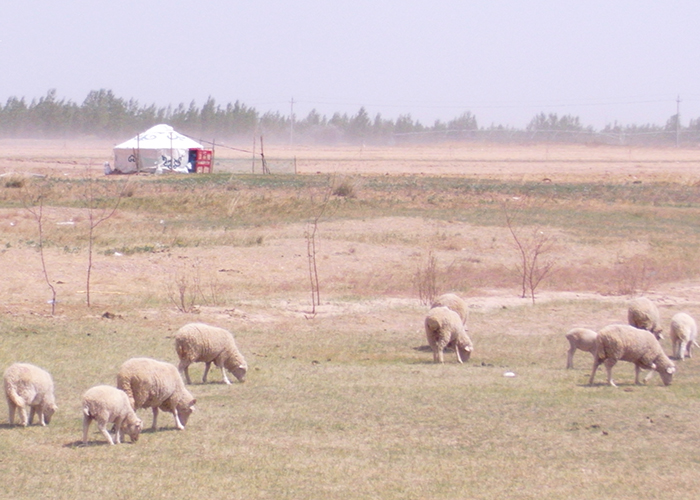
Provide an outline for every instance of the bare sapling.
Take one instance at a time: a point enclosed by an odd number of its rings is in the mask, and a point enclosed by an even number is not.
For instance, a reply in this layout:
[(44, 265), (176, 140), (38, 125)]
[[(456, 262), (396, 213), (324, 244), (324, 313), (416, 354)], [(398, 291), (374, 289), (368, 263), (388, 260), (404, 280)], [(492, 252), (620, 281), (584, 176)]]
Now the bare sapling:
[(112, 182), (102, 183), (98, 184), (92, 177), (88, 166), (86, 170), (85, 181), (85, 189), (83, 195), (83, 201), (88, 213), (89, 232), (88, 235), (88, 261), (86, 277), (86, 303), (89, 308), (91, 305), (91, 278), (93, 263), (93, 253), (95, 234), (96, 228), (103, 222), (111, 218), (115, 213), (125, 195), (128, 182), (128, 178), (118, 183)]
[(174, 277), (174, 286), (168, 283), (168, 294), (171, 301), (181, 313), (189, 313), (194, 312), (197, 308), (197, 299), (199, 292), (199, 275), (193, 277), (185, 274), (181, 274)]
[(327, 188), (323, 193), (320, 202), (316, 205), (313, 193), (311, 196), (311, 204), (315, 213), (309, 221), (306, 229), (304, 235), (307, 242), (307, 257), (312, 305), (311, 315), (316, 315), (316, 306), (321, 305), (319, 278), (317, 262), (318, 225), (328, 208), (333, 190), (333, 179), (331, 179)]
[(421, 304), (429, 306), (437, 296), (437, 276), (438, 272), (437, 265), (437, 260), (431, 249), (428, 254), (427, 262), (424, 264), (420, 263), (415, 275), (415, 279)]
[(48, 195), (49, 187), (45, 182), (38, 186), (37, 193), (30, 193), (28, 189), (22, 190), (22, 202), (25, 209), (33, 216), (38, 228), (38, 246), (42, 268), (44, 278), (51, 292), (51, 297), (50, 301), (51, 307), (51, 316), (55, 315), (57, 299), (57, 294), (56, 289), (51, 282), (47, 268), (44, 251), (44, 202)]
[(503, 208), (507, 226), (513, 238), (519, 257), (516, 267), (521, 283), (521, 297), (526, 299), (528, 292), (534, 305), (536, 290), (544, 279), (551, 273), (555, 266), (555, 260), (551, 254), (557, 241), (554, 236), (546, 233), (540, 227), (536, 226), (529, 232), (520, 225), (516, 215), (522, 213), (518, 211), (510, 211), (504, 203)]

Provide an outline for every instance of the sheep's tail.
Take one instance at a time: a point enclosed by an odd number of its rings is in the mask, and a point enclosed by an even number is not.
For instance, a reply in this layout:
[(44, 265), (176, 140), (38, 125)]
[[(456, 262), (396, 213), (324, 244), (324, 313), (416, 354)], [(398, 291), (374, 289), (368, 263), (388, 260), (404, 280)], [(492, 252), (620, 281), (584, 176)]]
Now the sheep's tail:
[(182, 359), (184, 356), (185, 352), (184, 345), (181, 343), (176, 341), (176, 352), (179, 358)]
[(433, 332), (439, 330), (441, 326), (439, 320), (438, 322), (435, 318), (428, 316), (425, 321), (426, 331)]

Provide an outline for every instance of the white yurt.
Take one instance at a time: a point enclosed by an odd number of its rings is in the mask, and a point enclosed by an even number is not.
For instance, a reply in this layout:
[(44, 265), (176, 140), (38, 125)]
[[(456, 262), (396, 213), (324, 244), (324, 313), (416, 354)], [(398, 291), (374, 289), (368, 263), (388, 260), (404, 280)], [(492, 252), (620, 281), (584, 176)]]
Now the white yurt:
[(202, 151), (206, 151), (201, 144), (175, 131), (170, 125), (160, 124), (151, 128), (131, 139), (114, 147), (114, 165), (111, 172), (124, 174), (141, 172), (154, 173), (174, 172), (183, 173), (199, 171), (195, 164)]

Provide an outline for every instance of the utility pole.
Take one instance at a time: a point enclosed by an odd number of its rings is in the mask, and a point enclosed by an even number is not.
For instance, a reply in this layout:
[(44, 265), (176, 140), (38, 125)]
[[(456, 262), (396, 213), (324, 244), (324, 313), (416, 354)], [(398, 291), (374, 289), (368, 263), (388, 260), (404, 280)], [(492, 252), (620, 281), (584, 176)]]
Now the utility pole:
[(677, 105), (676, 122), (676, 145), (677, 149), (679, 147), (680, 139), (680, 104), (681, 100), (679, 94), (676, 101)]
[(290, 121), (290, 145), (293, 145), (294, 141), (294, 123), (295, 119), (294, 112), (294, 99), (292, 96), (291, 100)]

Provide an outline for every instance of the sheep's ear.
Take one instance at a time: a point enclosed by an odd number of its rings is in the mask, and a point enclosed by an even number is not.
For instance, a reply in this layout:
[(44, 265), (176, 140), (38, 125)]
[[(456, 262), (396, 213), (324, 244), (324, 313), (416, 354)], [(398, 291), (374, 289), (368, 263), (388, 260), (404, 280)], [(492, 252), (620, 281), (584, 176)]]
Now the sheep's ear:
[(672, 374), (675, 373), (676, 369), (674, 366), (670, 366), (672, 367), (668, 367), (666, 370), (668, 374)]
[(244, 365), (239, 365), (238, 369), (239, 368), (240, 369), (244, 369), (247, 367)]
[(657, 367), (655, 363), (652, 363), (651, 366), (651, 370), (656, 370)]

